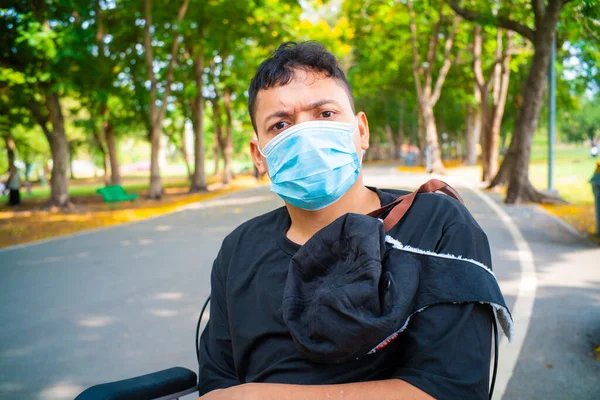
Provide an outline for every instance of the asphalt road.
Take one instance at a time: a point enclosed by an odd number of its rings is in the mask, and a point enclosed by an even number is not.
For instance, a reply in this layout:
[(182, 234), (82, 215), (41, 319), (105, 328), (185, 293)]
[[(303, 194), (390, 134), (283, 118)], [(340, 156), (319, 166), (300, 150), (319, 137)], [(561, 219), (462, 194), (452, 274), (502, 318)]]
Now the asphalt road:
[[(284, 204), (266, 188), (260, 187), (189, 206), (183, 210), (156, 218), (0, 252), (0, 399), (71, 399), (86, 387), (99, 383), (131, 377), (178, 365), (196, 370), (194, 335), (199, 311), (209, 292), (210, 268), (223, 238), (240, 223)], [(573, 285), (560, 284), (572, 280), (574, 263), (594, 263), (600, 256), (589, 246), (588, 262), (577, 258), (586, 245), (580, 238), (564, 239), (564, 232), (550, 237), (540, 236), (535, 223), (549, 224), (545, 215), (532, 222), (536, 210), (510, 210), (523, 231), (543, 269), (550, 288), (542, 290), (539, 305), (537, 301), (526, 341), (504, 398), (562, 398), (572, 387), (579, 398), (592, 398), (597, 389), (600, 367), (589, 352), (594, 338), (599, 339), (600, 275), (588, 266), (577, 282), (589, 286), (587, 292), (573, 291)], [(461, 189), (468, 207), (488, 235), (492, 248), (494, 268), (510, 308), (515, 304), (520, 276), (519, 252), (503, 221), (471, 190)], [(402, 175), (387, 167), (367, 168), (366, 183), (383, 187), (415, 188), (425, 177)], [(543, 234), (549, 235), (560, 227), (542, 228)], [(572, 335), (563, 340), (560, 335)]]

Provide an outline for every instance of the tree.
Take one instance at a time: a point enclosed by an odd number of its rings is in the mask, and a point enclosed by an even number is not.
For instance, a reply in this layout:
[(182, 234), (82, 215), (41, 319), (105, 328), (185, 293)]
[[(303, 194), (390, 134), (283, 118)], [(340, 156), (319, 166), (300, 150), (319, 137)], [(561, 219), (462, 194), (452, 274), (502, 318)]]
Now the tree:
[[(480, 116), (482, 159), (482, 181), (489, 182), (495, 177), (498, 167), (500, 131), (509, 85), (511, 53), (513, 31), (506, 32), (506, 42), (503, 46), (503, 32), (501, 28), (496, 28), (496, 42), (494, 59), (489, 77), (485, 79), (482, 67), (482, 27), (477, 25), (474, 30), (473, 65), (477, 93), (476, 97), (480, 106)], [(492, 92), (490, 97), (490, 88)]]
[(467, 106), (466, 119), (465, 123), (466, 127), (465, 137), (466, 139), (466, 147), (465, 164), (468, 165), (473, 166), (477, 164), (477, 146), (480, 142), (481, 134), (482, 117), (481, 108), (481, 92), (475, 83), (474, 92), (474, 99), (476, 104), (470, 104)]
[[(511, 13), (516, 14), (517, 10), (503, 7), (496, 11), (496, 15), (472, 10), (459, 6), (459, 0), (446, 0), (452, 9), (459, 15), (468, 20), (487, 25), (492, 25), (519, 33), (524, 38), (532, 42), (534, 46), (534, 53), (525, 85), (522, 92), (523, 104), (519, 111), (510, 145), (503, 162), (496, 176), (491, 182), (490, 187), (508, 183), (506, 202), (512, 204), (528, 201), (541, 202), (556, 202), (561, 201), (558, 197), (538, 192), (529, 181), (528, 172), (533, 137), (538, 121), (546, 84), (546, 78), (552, 45), (561, 11), (569, 0), (548, 0), (547, 6), (544, 1), (532, 0), (530, 6), (533, 17), (534, 28), (530, 28), (526, 22), (521, 22), (510, 18)], [(519, 12), (522, 12), (524, 4), (519, 4)]]
[[(99, 118), (92, 118), (94, 138), (102, 154), (105, 174), (108, 178), (107, 164), (110, 165), (110, 180), (106, 181), (112, 185), (121, 185), (120, 167), (117, 152), (117, 147), (114, 123), (114, 119), (111, 114), (111, 110), (108, 105), (110, 95), (115, 91), (112, 82), (116, 81), (114, 74), (115, 66), (113, 61), (107, 55), (111, 53), (106, 43), (106, 29), (104, 21), (104, 11), (100, 0), (96, 0), (95, 5), (95, 16), (96, 33), (95, 37), (97, 49), (97, 56), (93, 60), (97, 62), (96, 67), (99, 73), (99, 78), (92, 81), (93, 88), (91, 110), (92, 115), (97, 115)], [(99, 129), (98, 124), (102, 127)]]
[(451, 53), (459, 21), (459, 17), (455, 16), (448, 31), (444, 35), (445, 39), (442, 65), (437, 73), (437, 79), (433, 82), (433, 70), (436, 64), (437, 48), (445, 18), (442, 10), (440, 10), (429, 39), (426, 61), (422, 64), (420, 59), (417, 29), (417, 20), (412, 1), (407, 1), (410, 17), (411, 42), (413, 55), (413, 74), (421, 118), (424, 126), (425, 139), (430, 156), (430, 172), (439, 173), (446, 173), (442, 162), (437, 129), (434, 112), (434, 108), (440, 97), (442, 88), (448, 72), (452, 64)]
[[(3, 69), (12, 71), (13, 79), (5, 81), (8, 85), (19, 89), (22, 94), (28, 97), (28, 107), (34, 119), (40, 126), (50, 146), (53, 164), (51, 178), (51, 192), (49, 205), (70, 208), (68, 184), (69, 149), (60, 97), (65, 87), (61, 76), (72, 67), (74, 57), (71, 48), (67, 50), (59, 44), (74, 42), (72, 25), (51, 23), (51, 21), (64, 21), (69, 19), (69, 11), (62, 7), (47, 7), (44, 1), (34, 2), (15, 2), (13, 7), (7, 10), (3, 19), (2, 34), (3, 40), (1, 60)], [(74, 22), (78, 19), (73, 17)]]
[[(415, 122), (418, 118), (417, 101), (415, 94), (412, 70), (412, 54), (409, 47), (398, 44), (410, 42), (410, 35), (408, 27), (409, 19), (404, 6), (397, 2), (363, 1), (365, 2), (345, 2), (344, 7), (345, 17), (340, 19), (336, 27), (340, 27), (339, 52), (343, 55), (342, 64), (349, 65), (347, 76), (353, 90), (356, 111), (363, 110), (368, 116), (373, 138), (379, 138), (379, 145), (393, 158), (400, 157), (403, 144), (410, 143), (419, 146)], [(374, 140), (371, 147), (367, 152), (366, 158), (377, 152)], [(351, 49), (344, 49), (348, 44), (352, 45)], [(320, 28), (319, 31), (330, 34)]]
[(190, 43), (191, 39), (188, 39), (187, 44), (190, 53), (193, 54), (193, 63), (194, 77), (196, 93), (191, 103), (192, 115), (192, 119), (194, 130), (194, 171), (191, 177), (190, 192), (195, 192), (207, 190), (207, 181), (205, 167), (204, 128), (204, 109), (205, 105), (203, 93), (204, 83), (204, 61), (205, 57), (204, 52), (204, 30), (202, 25), (197, 29), (198, 35), (196, 39), (199, 44), (195, 47)]
[(189, 4), (189, 0), (184, 0), (177, 13), (177, 22), (173, 31), (171, 48), (167, 65), (166, 73), (160, 107), (157, 103), (158, 101), (158, 81), (154, 71), (155, 65), (155, 61), (153, 53), (152, 36), (152, 10), (153, 0), (144, 0), (144, 14), (145, 18), (143, 43), (146, 66), (146, 71), (150, 82), (149, 119), (151, 149), (150, 172), (150, 183), (147, 197), (153, 199), (159, 199), (162, 195), (162, 188), (160, 172), (159, 159), (160, 145), (162, 133), (162, 123), (164, 119), (171, 90), (171, 86), (173, 79), (175, 62), (180, 43), (179, 32), (176, 30), (181, 23), (187, 11)]

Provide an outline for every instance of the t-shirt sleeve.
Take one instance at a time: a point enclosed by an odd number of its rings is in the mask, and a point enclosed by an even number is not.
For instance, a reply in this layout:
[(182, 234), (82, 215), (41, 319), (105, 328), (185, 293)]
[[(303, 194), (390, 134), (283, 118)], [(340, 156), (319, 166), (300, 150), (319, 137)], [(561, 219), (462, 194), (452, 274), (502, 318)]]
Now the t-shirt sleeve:
[[(489, 305), (477, 303), (441, 304), (430, 307), (412, 316), (409, 324), (403, 335), (403, 351), (401, 367), (396, 370), (394, 376), (410, 383), (436, 398), (443, 399), (484, 399), (488, 398), (491, 355), (493, 312)], [(484, 232), (474, 220), (466, 222), (456, 222), (445, 228), (433, 251), (476, 260), (491, 268), (491, 256), (489, 242)]]
[(450, 225), (444, 229), (438, 242), (433, 250), (437, 253), (449, 254), (478, 261), (492, 270), (491, 259), (491, 254), (489, 242), (487, 236), (474, 220), (471, 222), (457, 222)]
[(214, 263), (211, 275), (211, 289), (210, 318), (201, 336), (200, 343), (199, 386), (199, 395), (201, 396), (213, 390), (225, 388), (240, 384), (234, 367), (232, 346), (225, 297), (225, 288), (223, 282), (221, 259), (221, 251)]

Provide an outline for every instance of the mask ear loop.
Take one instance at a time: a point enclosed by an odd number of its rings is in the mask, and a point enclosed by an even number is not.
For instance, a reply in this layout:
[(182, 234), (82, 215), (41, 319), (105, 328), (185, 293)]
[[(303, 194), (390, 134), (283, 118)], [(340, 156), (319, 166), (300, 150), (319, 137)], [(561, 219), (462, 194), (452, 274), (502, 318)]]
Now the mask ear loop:
[(266, 159), (267, 158), (263, 152), (262, 151), (259, 145), (258, 141), (258, 137), (256, 136), (255, 135), (256, 145), (256, 146), (258, 150), (261, 155), (262, 156)]

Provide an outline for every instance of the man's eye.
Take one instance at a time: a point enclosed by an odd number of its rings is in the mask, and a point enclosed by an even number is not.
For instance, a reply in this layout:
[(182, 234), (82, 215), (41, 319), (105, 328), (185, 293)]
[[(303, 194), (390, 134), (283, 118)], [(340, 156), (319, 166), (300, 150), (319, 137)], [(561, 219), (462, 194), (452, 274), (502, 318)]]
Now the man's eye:
[(275, 130), (280, 130), (285, 128), (287, 123), (282, 121), (279, 122), (273, 125), (272, 129)]
[(323, 111), (321, 114), (322, 117), (325, 118), (330, 118), (335, 114), (331, 111)]

